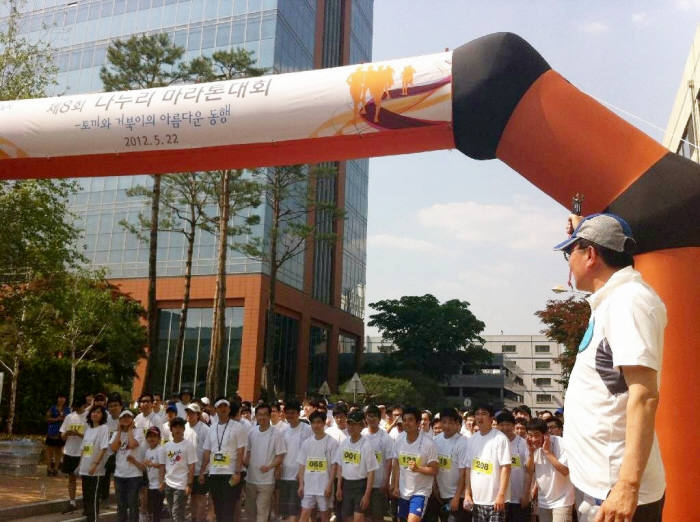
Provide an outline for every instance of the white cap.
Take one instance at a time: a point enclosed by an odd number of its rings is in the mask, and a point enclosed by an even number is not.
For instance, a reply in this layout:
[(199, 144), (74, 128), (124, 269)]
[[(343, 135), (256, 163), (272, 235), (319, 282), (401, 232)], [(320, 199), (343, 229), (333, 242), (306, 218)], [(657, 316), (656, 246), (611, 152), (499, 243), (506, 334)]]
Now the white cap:
[(199, 400), (201, 400), (202, 404), (207, 405), (211, 404), (209, 398), (205, 397), (203, 397)]
[(119, 417), (120, 419), (125, 416), (127, 416), (134, 417), (134, 416), (133, 412), (128, 409), (124, 409), (120, 414)]
[(224, 399), (221, 399), (217, 401), (214, 406), (217, 407), (220, 405), (224, 404), (228, 406), (230, 406), (230, 402), (228, 400)]

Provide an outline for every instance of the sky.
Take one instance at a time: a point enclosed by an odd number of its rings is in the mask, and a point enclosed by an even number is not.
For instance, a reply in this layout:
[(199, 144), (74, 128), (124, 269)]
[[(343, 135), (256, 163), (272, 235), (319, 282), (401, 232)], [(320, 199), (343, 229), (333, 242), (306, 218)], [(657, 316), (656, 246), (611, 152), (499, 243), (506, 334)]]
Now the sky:
[[(469, 302), (471, 311), (487, 325), (483, 334), (538, 334), (542, 327), (534, 312), (543, 308), (547, 300), (558, 297), (550, 288), (567, 283), (568, 269), (562, 255), (551, 247), (563, 239), (568, 211), (500, 161), (475, 161), (454, 150), (370, 159), (366, 302), (430, 293), (441, 300), (458, 299)], [(616, 1), (427, 0), (423, 1), (375, 0), (373, 61), (429, 54), (457, 47), (487, 33), (506, 31), (518, 33), (537, 49), (551, 66), (584, 92), (623, 111), (617, 113), (660, 142), (664, 133), (646, 122), (665, 129), (700, 17), (700, 0)], [(367, 328), (366, 335), (377, 335), (376, 329)], [(373, 313), (368, 305), (365, 320)], [(583, 202), (583, 213), (591, 212)]]

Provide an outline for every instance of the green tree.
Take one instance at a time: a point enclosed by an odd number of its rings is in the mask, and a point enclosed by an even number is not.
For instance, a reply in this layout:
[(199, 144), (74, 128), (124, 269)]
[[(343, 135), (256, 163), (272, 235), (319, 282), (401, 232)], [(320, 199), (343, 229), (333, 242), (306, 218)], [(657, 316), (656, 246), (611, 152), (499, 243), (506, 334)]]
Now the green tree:
[(384, 341), (392, 344), (396, 349), (387, 354), (398, 371), (415, 370), (439, 382), (443, 382), (446, 376), (457, 371), (464, 366), (473, 367), (490, 360), (490, 353), (482, 348), (483, 340), (479, 335), (485, 327), (484, 323), (478, 320), (469, 309), (469, 302), (452, 299), (441, 304), (433, 295), (427, 294), (423, 296), (405, 296), (398, 299), (384, 300), (369, 304), (371, 308), (378, 311), (370, 316), (369, 326), (378, 328)]
[(75, 183), (56, 180), (25, 180), (21, 181), (0, 181), (0, 223), (0, 276), (0, 363), (10, 374), (10, 391), (7, 430), (12, 433), (16, 406), (18, 384), (23, 365), (34, 356), (43, 353), (45, 344), (40, 341), (50, 320), (50, 313), (43, 297), (52, 290), (51, 280), (61, 275), (68, 268), (73, 267), (84, 260), (76, 247), (79, 239), (79, 231), (73, 224), (74, 218), (68, 210), (68, 198), (75, 190)]
[(45, 96), (47, 88), (56, 83), (55, 77), (58, 70), (53, 61), (53, 52), (50, 45), (41, 41), (33, 43), (22, 37), (19, 33), (20, 14), (17, 0), (9, 0), (10, 13), (5, 22), (5, 27), (0, 32), (0, 101), (32, 98)]
[(237, 245), (236, 248), (252, 258), (260, 260), (269, 267), (268, 294), (264, 359), (263, 364), (262, 385), (269, 400), (274, 399), (279, 392), (276, 374), (272, 368), (274, 357), (275, 333), (275, 309), (278, 275), (284, 265), (304, 252), (310, 241), (316, 241), (317, 244), (334, 243), (336, 239), (336, 232), (323, 232), (311, 217), (323, 212), (333, 223), (344, 217), (344, 212), (336, 206), (335, 201), (327, 201), (317, 196), (316, 191), (319, 181), (337, 177), (337, 170), (334, 166), (324, 165), (311, 166), (305, 165), (293, 165), (267, 168), (262, 171), (260, 179), (264, 190), (264, 197), (268, 206), (270, 223), (263, 236), (243, 244)]
[[(257, 216), (250, 216), (240, 225), (232, 225), (232, 222), (244, 209), (259, 206), (261, 190), (254, 179), (255, 173), (247, 174), (244, 170), (230, 169), (208, 172), (206, 176), (209, 187), (209, 193), (218, 204), (218, 214), (209, 222), (214, 224), (217, 238), (217, 268), (212, 333), (206, 381), (206, 392), (210, 397), (220, 395), (221, 377), (220, 357), (225, 339), (226, 275), (226, 265), (229, 247), (229, 238), (245, 232), (249, 226), (256, 222)], [(239, 48), (226, 51), (217, 51), (210, 57), (201, 57), (193, 59), (185, 68), (186, 74), (196, 82), (223, 81), (262, 75), (267, 70), (255, 66), (254, 52)]]
[(564, 388), (568, 387), (569, 378), (578, 352), (578, 346), (587, 328), (590, 317), (590, 307), (587, 301), (576, 296), (572, 296), (563, 300), (548, 300), (544, 309), (534, 312), (546, 327), (541, 332), (551, 339), (563, 345), (564, 351), (557, 360), (561, 365), (562, 371), (562, 379), (558, 381), (563, 384)]
[[(103, 66), (99, 72), (105, 91), (145, 89), (167, 86), (187, 78), (187, 66), (179, 64), (184, 52), (184, 48), (173, 44), (167, 34), (162, 33), (155, 35), (133, 36), (126, 41), (116, 39), (107, 49), (108, 66)], [(148, 289), (147, 316), (149, 350), (147, 354), (147, 368), (144, 382), (149, 385), (151, 368), (150, 359), (158, 344), (158, 315), (156, 295), (157, 260), (157, 247), (161, 190), (161, 175), (152, 175), (152, 184), (144, 194), (150, 202), (149, 234)]]
[(53, 321), (55, 330), (51, 335), (55, 342), (50, 345), (55, 349), (69, 355), (71, 363), (70, 368), (69, 403), (73, 401), (76, 383), (76, 373), (79, 366), (91, 363), (102, 363), (108, 365), (116, 380), (121, 381), (124, 376), (133, 377), (135, 364), (144, 354), (143, 348), (146, 340), (145, 328), (139, 323), (144, 311), (140, 304), (111, 285), (100, 274), (78, 273), (68, 275), (60, 284), (60, 288), (55, 292)]

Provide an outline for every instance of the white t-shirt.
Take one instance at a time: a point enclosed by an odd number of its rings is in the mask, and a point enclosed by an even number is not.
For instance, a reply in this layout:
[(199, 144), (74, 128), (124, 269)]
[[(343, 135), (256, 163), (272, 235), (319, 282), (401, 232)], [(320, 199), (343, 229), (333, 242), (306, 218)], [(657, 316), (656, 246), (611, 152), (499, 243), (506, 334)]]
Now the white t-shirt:
[[(161, 465), (165, 465), (165, 452), (164, 447), (157, 445), (154, 449), (148, 448), (145, 451), (144, 461)], [(147, 467), (147, 473), (149, 482), (148, 489), (158, 489), (160, 486), (160, 472), (159, 468)]]
[(166, 485), (172, 488), (180, 490), (186, 489), (188, 482), (188, 465), (196, 463), (197, 458), (195, 449), (191, 441), (183, 439), (181, 442), (177, 443), (173, 441), (169, 441), (163, 448), (165, 456), (165, 464), (166, 468), (165, 475), (165, 479)]
[(127, 460), (127, 456), (131, 456), (140, 462), (144, 460), (144, 454), (145, 450), (142, 444), (132, 449), (127, 449), (128, 441), (128, 435), (122, 431), (117, 431), (110, 439), (110, 446), (118, 437), (120, 440), (120, 446), (118, 451), (116, 452), (114, 477), (123, 478), (130, 478), (142, 476), (143, 472), (135, 465)]
[(394, 442), (384, 430), (380, 429), (374, 434), (370, 433), (369, 428), (364, 428), (361, 434), (370, 442), (379, 466), (375, 473), (374, 477), (373, 488), (379, 488), (383, 486), (386, 479), (385, 466), (386, 462), (396, 458), (394, 447)]
[(340, 443), (335, 455), (334, 462), (340, 466), (343, 479), (348, 480), (359, 480), (367, 478), (368, 473), (374, 471), (379, 467), (373, 447), (365, 437), (362, 436), (355, 442), (349, 437)]
[(343, 442), (349, 436), (348, 433), (347, 428), (342, 430), (335, 425), (330, 427), (325, 430), (327, 434), (336, 440), (339, 444)]
[(105, 464), (107, 459), (107, 455), (106, 451), (109, 445), (109, 436), (108, 427), (105, 423), (97, 427), (93, 427), (87, 426), (85, 432), (81, 445), (81, 458), (79, 468), (79, 475), (90, 476), (89, 472), (94, 460), (100, 452), (100, 450), (106, 450), (98, 465), (94, 476), (104, 476), (105, 472)]
[[(469, 449), (464, 464), (469, 469), (473, 503), (479, 505), (494, 505), (499, 490), (501, 466), (511, 466), (511, 458), (509, 441), (505, 435), (496, 429), (491, 429), (486, 436), (477, 431), (469, 441)], [(508, 487), (505, 492), (505, 499), (510, 498), (510, 490)]]
[[(114, 419), (108, 411), (107, 416), (107, 424), (108, 428), (109, 436), (110, 443), (114, 435), (119, 429), (119, 418)], [(107, 452), (108, 456), (113, 454), (111, 448), (108, 448)]]
[(332, 466), (338, 447), (338, 442), (334, 439), (326, 434), (322, 438), (317, 440), (315, 436), (308, 437), (302, 444), (298, 454), (297, 460), (298, 466), (304, 466), (304, 494), (320, 496), (324, 495), (326, 487), (331, 479)]
[[(564, 437), (572, 482), (578, 489), (597, 499), (605, 499), (619, 477), (619, 471), (625, 449), (628, 391), (620, 366), (643, 366), (658, 371), (660, 379), (666, 311), (664, 304), (652, 288), (643, 281), (639, 273), (629, 266), (614, 273), (600, 289), (587, 298), (592, 311), (588, 329), (581, 343), (565, 398), (566, 426)], [(638, 504), (657, 502), (663, 495), (666, 487), (664, 469), (657, 440), (654, 436), (651, 452), (641, 479)]]
[(200, 471), (204, 452), (204, 445), (209, 433), (210, 427), (200, 421), (193, 427), (188, 423), (186, 424), (184, 438), (191, 441), (195, 447), (197, 455), (197, 462), (195, 465), (195, 475), (198, 475)]
[(467, 438), (471, 438), (473, 434), (466, 426), (462, 426), (460, 433), (461, 435)]
[(175, 405), (177, 409), (177, 417), (179, 417), (183, 419), (183, 420), (187, 420), (187, 414), (185, 410), (186, 406), (190, 405), (189, 404), (189, 403), (186, 405), (180, 401), (179, 401), (175, 403)]
[(432, 493), (433, 476), (411, 471), (407, 468), (411, 461), (416, 461), (419, 466), (426, 466), (434, 462), (439, 463), (437, 449), (433, 440), (420, 430), (418, 436), (413, 443), (409, 443), (405, 432), (395, 440), (395, 449), (399, 466), (399, 492), (401, 498), (408, 499), (415, 495), (422, 495), (427, 498)]
[[(538, 487), (538, 505), (543, 508), (550, 509), (571, 506), (574, 504), (574, 489), (569, 477), (558, 472), (544, 454), (541, 448), (535, 450), (533, 458), (535, 466), (535, 476)], [(557, 436), (550, 436), (551, 444), (551, 452), (563, 466), (568, 466), (567, 458), (562, 439)]]
[(388, 434), (392, 440), (396, 441), (399, 437), (404, 436), (405, 436), (405, 431), (401, 431), (397, 428), (395, 426), (395, 428), (388, 432)]
[(236, 471), (238, 453), (238, 449), (247, 447), (247, 430), (240, 422), (230, 419), (226, 424), (216, 424), (211, 426), (207, 437), (204, 444), (204, 450), (210, 450), (209, 466), (207, 470), (209, 475), (233, 475)]
[(301, 445), (305, 440), (313, 435), (310, 425), (300, 422), (296, 428), (289, 427), (282, 432), (285, 440), (286, 451), (282, 466), (281, 479), (289, 481), (297, 479), (299, 468), (298, 461), (298, 456)]
[(525, 491), (529, 489), (529, 484), (525, 486), (526, 469), (525, 469), (529, 456), (529, 451), (526, 440), (516, 434), (514, 439), (509, 442), (511, 457), (510, 495), (510, 499), (505, 501), (518, 504), (522, 496)]
[(161, 431), (161, 439), (163, 432), (163, 427), (164, 419), (156, 413), (150, 412), (152, 413), (145, 417), (143, 413), (139, 413), (134, 420), (134, 424), (136, 429), (135, 434), (136, 437), (142, 444), (145, 440), (145, 434), (149, 427), (158, 427)]
[[(76, 412), (72, 412), (64, 418), (64, 420), (59, 430), (61, 434), (71, 431), (79, 432), (84, 434), (87, 426), (84, 417), (80, 414)], [(73, 457), (81, 457), (81, 447), (83, 438), (76, 435), (71, 435), (66, 438), (66, 441), (64, 447), (64, 454)]]
[(464, 469), (464, 462), (465, 456), (468, 451), (468, 440), (458, 433), (447, 439), (444, 433), (441, 433), (433, 439), (437, 448), (438, 456), (439, 470), (436, 479), (440, 496), (443, 499), (451, 499), (457, 494), (461, 497), (463, 491), (457, 492), (457, 487), (460, 476), (460, 470)]
[(271, 427), (264, 431), (261, 431), (260, 426), (255, 426), (248, 434), (247, 452), (250, 456), (246, 481), (251, 484), (258, 485), (271, 484), (275, 484), (274, 468), (264, 473), (259, 468), (264, 465), (270, 465), (276, 456), (286, 453), (286, 447), (283, 435), (280, 431)]

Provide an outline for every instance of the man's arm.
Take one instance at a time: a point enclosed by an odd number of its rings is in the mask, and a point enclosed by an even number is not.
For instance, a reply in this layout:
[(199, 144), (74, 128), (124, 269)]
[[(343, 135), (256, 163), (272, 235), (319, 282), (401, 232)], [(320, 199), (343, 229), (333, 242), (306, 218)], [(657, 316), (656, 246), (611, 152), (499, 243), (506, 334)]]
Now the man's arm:
[(636, 510), (641, 479), (647, 464), (654, 438), (654, 426), (658, 400), (657, 372), (650, 368), (639, 366), (623, 366), (622, 370), (628, 386), (628, 393), (625, 449), (620, 469), (618, 481), (613, 487), (608, 497), (603, 503), (595, 520), (604, 520), (608, 517), (626, 519), (631, 518)]
[(499, 487), (498, 492), (494, 506), (495, 511), (505, 511), (505, 494), (507, 490), (510, 478), (511, 470), (511, 465), (501, 466), (499, 480)]
[(542, 447), (542, 451), (545, 456), (555, 469), (556, 471), (565, 476), (569, 476), (569, 468), (565, 465), (560, 462), (557, 457), (552, 451), (551, 444), (551, 438), (549, 435), (545, 435), (544, 442)]

